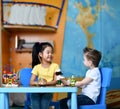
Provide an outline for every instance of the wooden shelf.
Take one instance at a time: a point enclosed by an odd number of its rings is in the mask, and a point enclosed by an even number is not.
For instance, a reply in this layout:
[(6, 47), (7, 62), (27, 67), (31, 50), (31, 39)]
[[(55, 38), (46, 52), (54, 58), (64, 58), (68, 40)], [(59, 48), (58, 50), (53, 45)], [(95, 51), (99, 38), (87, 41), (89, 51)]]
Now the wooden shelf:
[(3, 25), (3, 29), (6, 29), (11, 31), (12, 30), (18, 30), (18, 31), (22, 30), (23, 32), (23, 30), (32, 31), (45, 31), (52, 32), (56, 32), (57, 28), (58, 27), (46, 26), (35, 26), (29, 25), (31, 26), (23, 25)]
[(16, 49), (16, 52), (21, 53), (26, 52), (31, 53), (32, 51), (32, 47), (31, 49), (27, 49), (26, 47), (26, 49), (22, 48), (23, 49)]
[(59, 11), (58, 12), (57, 20), (55, 25), (51, 24), (53, 25), (46, 25), (48, 24), (44, 25), (21, 25), (13, 24), (9, 24), (8, 21), (7, 21), (3, 19), (4, 22), (2, 22), (3, 24), (3, 29), (7, 29), (8, 31), (11, 30), (9, 31), (14, 30), (20, 31), (21, 29), (23, 31), (27, 29), (28, 32), (30, 30), (35, 31), (43, 31), (56, 32), (56, 31), (58, 28), (60, 21), (61, 16), (63, 9), (65, 1), (66, 0), (62, 0), (61, 3), (61, 5), (59, 6), (55, 6), (51, 4), (43, 3), (29, 2), (17, 2), (11, 1), (7, 0), (9, 1), (2, 1), (2, 8), (4, 4), (11, 4), (12, 5), (17, 4), (21, 4), (34, 5), (38, 5), (52, 8)]

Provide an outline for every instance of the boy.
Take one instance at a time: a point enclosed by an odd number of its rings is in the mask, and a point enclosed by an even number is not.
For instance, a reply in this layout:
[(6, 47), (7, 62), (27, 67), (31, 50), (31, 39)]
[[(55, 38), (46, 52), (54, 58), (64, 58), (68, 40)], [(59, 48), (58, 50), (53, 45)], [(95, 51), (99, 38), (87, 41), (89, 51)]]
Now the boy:
[[(77, 95), (77, 104), (80, 105), (88, 105), (95, 104), (97, 100), (98, 96), (100, 92), (101, 82), (101, 77), (100, 72), (98, 66), (101, 59), (101, 52), (97, 51), (97, 50), (86, 47), (83, 50), (84, 56), (84, 60), (83, 62), (85, 66), (89, 68), (87, 72), (86, 73), (85, 78), (81, 81), (76, 81), (75, 86), (82, 88), (81, 94)], [(69, 98), (65, 98), (61, 100), (60, 101), (60, 109), (68, 109), (70, 106), (70, 98), (68, 97)], [(64, 80), (60, 80), (62, 81), (64, 85), (70, 85), (70, 83)]]

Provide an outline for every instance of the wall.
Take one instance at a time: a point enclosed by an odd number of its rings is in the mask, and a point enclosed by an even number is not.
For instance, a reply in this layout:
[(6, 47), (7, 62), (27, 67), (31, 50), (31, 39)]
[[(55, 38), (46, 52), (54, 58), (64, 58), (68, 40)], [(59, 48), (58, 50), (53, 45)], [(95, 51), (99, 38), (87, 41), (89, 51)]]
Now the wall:
[[(118, 3), (119, 5), (119, 0), (115, 0), (117, 1), (115, 2), (112, 0), (102, 0), (85, 2), (84, 0), (70, 0), (68, 4), (67, 18), (66, 23), (65, 34), (64, 39), (64, 43), (62, 57), (62, 63), (61, 67), (63, 71), (65, 76), (70, 76), (73, 74), (76, 76), (83, 77), (85, 73), (86, 69), (82, 63), (83, 59), (83, 51), (82, 51), (85, 46), (87, 46), (100, 50), (102, 53), (102, 59), (100, 65), (101, 66), (111, 67), (113, 70), (113, 78), (120, 78), (119, 67), (120, 67), (120, 63), (119, 59), (120, 53), (117, 51), (120, 51), (120, 40), (118, 37), (120, 26), (119, 12), (119, 8)], [(109, 11), (108, 9), (107, 7), (109, 7)]]
[[(55, 50), (54, 57), (54, 62), (58, 63), (60, 66), (61, 64), (62, 51), (64, 36), (64, 30), (66, 17), (67, 5), (67, 0), (65, 2), (65, 3), (64, 7), (62, 11), (62, 15), (60, 21), (60, 23), (57, 30), (55, 31), (46, 30), (42, 30), (38, 28), (26, 28), (24, 27), (23, 29), (18, 27), (13, 28), (15, 27), (3, 28), (1, 25), (0, 31), (1, 35), (0, 36), (0, 76), (1, 78), (2, 70), (4, 65), (8, 64), (12, 65), (14, 70), (17, 72), (22, 68), (25, 67), (31, 67), (31, 53), (27, 52), (22, 52), (20, 53), (16, 52), (15, 45), (15, 39), (16, 35), (19, 36), (20, 39), (25, 39), (25, 41), (30, 42), (35, 41), (48, 40), (52, 40), (54, 43), (54, 52)], [(49, 18), (51, 18), (50, 20), (51, 20), (55, 22), (55, 19), (57, 19), (57, 13), (52, 12), (51, 14), (49, 11), (48, 17)], [(53, 4), (61, 6), (61, 1), (59, 1), (59, 0), (55, 2), (52, 0), (51, 0)], [(49, 19), (46, 21), (50, 24)], [(50, 0), (49, 1), (50, 3)]]
[(117, 90), (113, 94), (114, 91), (110, 93), (109, 94), (109, 100), (108, 105), (109, 103), (113, 103), (112, 107), (119, 106), (120, 108), (120, 98), (119, 100), (120, 92), (119, 94), (120, 85), (116, 85), (120, 82), (120, 72), (119, 74), (120, 68), (120, 51), (120, 41), (119, 37), (120, 31), (120, 21), (119, 16), (120, 14), (119, 9), (120, 11), (119, 3), (120, 5), (120, 0), (73, 0), (69, 0), (68, 5), (67, 17), (66, 24), (64, 40), (64, 43), (62, 57), (62, 61), (61, 68), (64, 75), (68, 77), (72, 75), (74, 75), (77, 77), (84, 77), (86, 71), (86, 67), (83, 64), (83, 51), (82, 51), (85, 46), (88, 46), (97, 49), (101, 51), (103, 56), (100, 65), (100, 67), (111, 67), (113, 71), (112, 74), (111, 86), (109, 88), (110, 92), (112, 90)]
[[(1, 45), (2, 47), (1, 39), (2, 41), (1, 36), (2, 36), (1, 33), (2, 35), (1, 31), (0, 32), (0, 72), (3, 72), (2, 71), (2, 55), (1, 57), (2, 52)], [(0, 22), (1, 20), (1, 1), (0, 3)], [(0, 23), (0, 30), (1, 30), (2, 26), (1, 28), (1, 21)], [(1, 84), (1, 78), (0, 79), (0, 86)], [(0, 74), (0, 78), (1, 76), (2, 77), (1, 73)]]
[[(17, 72), (20, 68), (27, 67), (31, 67), (31, 53), (27, 52), (24, 52), (20, 53), (16, 52), (15, 47), (15, 39), (16, 35), (19, 36), (20, 39), (24, 39), (27, 42), (32, 42), (44, 40), (52, 40), (54, 43), (54, 47), (55, 51), (54, 56), (54, 62), (58, 63), (60, 66), (61, 62), (62, 48), (64, 36), (64, 30), (66, 17), (67, 1), (65, 1), (64, 10), (63, 8), (61, 19), (60, 18), (60, 23), (58, 29), (55, 31), (36, 29), (32, 28), (27, 29), (27, 28), (22, 29), (20, 28), (16, 29), (11, 27), (7, 29), (3, 29), (2, 32), (2, 65), (4, 66), (6, 64), (11, 64)], [(52, 20), (53, 21), (52, 23), (56, 20), (54, 19), (58, 19), (57, 13), (55, 12), (50, 13), (48, 9), (47, 19), (48, 17), (49, 19), (51, 15), (51, 20), (49, 21), (48, 19), (47, 21), (49, 24)], [(47, 3), (49, 4), (49, 3), (60, 7), (62, 2), (60, 1), (53, 2), (53, 0), (51, 0)]]

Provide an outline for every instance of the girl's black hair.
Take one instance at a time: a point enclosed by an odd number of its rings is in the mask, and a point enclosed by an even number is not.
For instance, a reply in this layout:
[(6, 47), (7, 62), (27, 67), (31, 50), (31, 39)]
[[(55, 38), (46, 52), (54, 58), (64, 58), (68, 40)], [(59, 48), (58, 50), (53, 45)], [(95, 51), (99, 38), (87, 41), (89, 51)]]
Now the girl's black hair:
[(35, 65), (40, 64), (40, 61), (38, 56), (39, 52), (43, 52), (45, 48), (49, 46), (50, 47), (53, 49), (53, 47), (50, 43), (46, 42), (41, 42), (43, 43), (36, 42), (33, 47), (32, 54), (32, 69)]

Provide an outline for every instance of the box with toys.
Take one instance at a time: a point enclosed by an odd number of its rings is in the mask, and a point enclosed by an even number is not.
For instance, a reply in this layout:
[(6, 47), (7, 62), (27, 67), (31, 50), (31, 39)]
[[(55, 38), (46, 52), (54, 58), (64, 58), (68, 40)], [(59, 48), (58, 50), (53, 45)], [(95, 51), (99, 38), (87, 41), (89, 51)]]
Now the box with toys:
[(15, 71), (11, 65), (5, 65), (3, 66), (2, 77), (2, 86), (5, 87), (17, 87), (19, 84), (19, 80), (18, 82), (19, 79), (18, 72), (15, 72)]

